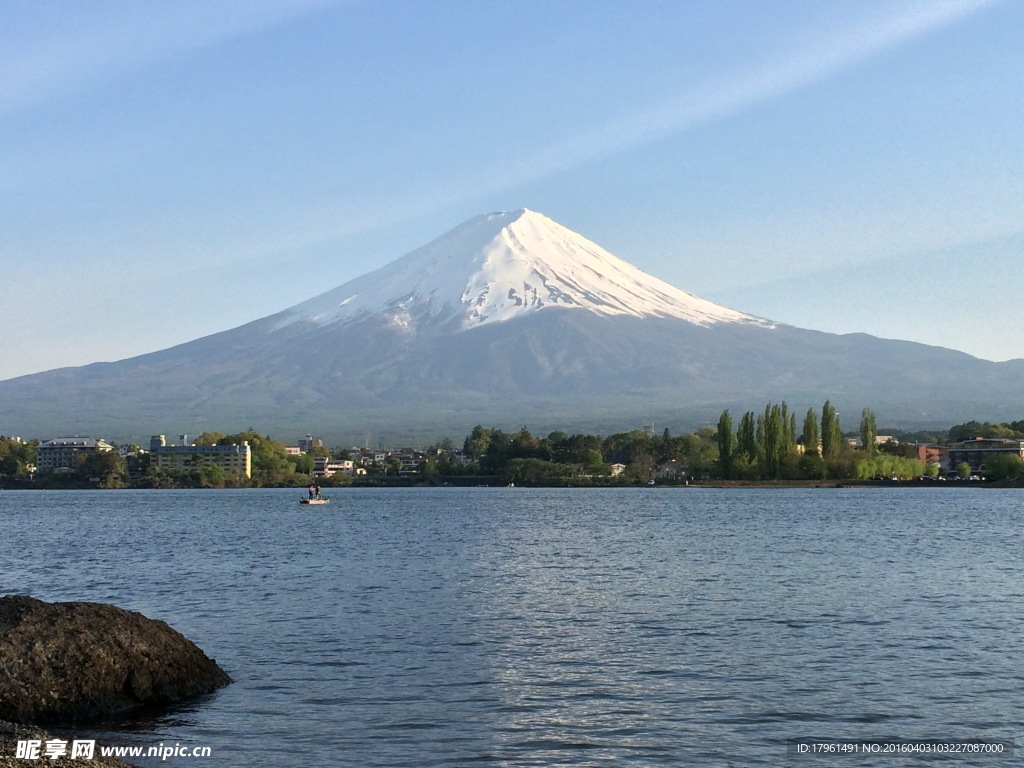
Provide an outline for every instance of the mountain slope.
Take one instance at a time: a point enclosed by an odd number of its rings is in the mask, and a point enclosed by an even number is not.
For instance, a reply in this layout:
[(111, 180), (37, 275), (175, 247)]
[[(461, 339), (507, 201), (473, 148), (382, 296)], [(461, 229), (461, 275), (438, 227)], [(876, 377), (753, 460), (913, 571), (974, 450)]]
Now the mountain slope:
[(705, 301), (647, 275), (541, 215), (526, 210), (478, 217), (388, 266), (275, 315), (173, 348), (117, 362), (62, 369), (0, 382), (0, 433), (39, 436), (93, 433), (117, 439), (141, 439), (154, 432), (234, 431), (251, 425), (286, 439), (312, 431), (335, 440), (360, 440), (368, 430), (389, 441), (463, 435), (476, 423), (606, 432), (632, 428), (651, 419), (678, 427), (713, 423), (722, 408), (757, 409), (766, 401), (787, 399), (793, 408), (819, 407), (827, 397), (846, 415), (871, 406), (885, 424), (948, 423), (970, 419), (1019, 419), (1024, 361), (994, 363), (942, 348), (857, 334), (838, 336), (776, 324)]

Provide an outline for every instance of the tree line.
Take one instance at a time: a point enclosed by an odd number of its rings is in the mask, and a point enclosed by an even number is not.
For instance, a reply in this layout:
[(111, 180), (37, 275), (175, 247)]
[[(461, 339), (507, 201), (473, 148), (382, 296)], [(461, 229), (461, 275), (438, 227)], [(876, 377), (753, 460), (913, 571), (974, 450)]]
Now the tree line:
[[(913, 441), (944, 444), (977, 437), (1024, 439), (1024, 420), (1000, 423), (969, 421), (939, 433), (886, 430), (901, 442), (876, 444), (878, 430), (875, 415), (869, 408), (861, 411), (859, 427), (860, 449), (852, 448), (834, 407), (827, 400), (819, 410), (810, 407), (801, 420), (785, 403), (767, 403), (763, 411), (743, 413), (735, 422), (729, 410), (722, 411), (716, 428), (706, 427), (685, 435), (636, 429), (607, 436), (559, 431), (536, 437), (525, 427), (512, 433), (478, 424), (464, 440), (460, 457), (449, 438), (424, 450), (417, 479), (438, 482), (458, 476), (494, 476), (504, 483), (531, 484), (630, 484), (650, 481), (656, 476), (667, 479), (697, 478), (736, 481), (776, 481), (918, 476), (937, 473), (938, 468), (918, 461)], [(48, 487), (92, 487), (98, 477), (100, 487), (269, 487), (307, 485), (317, 455), (348, 459), (350, 452), (318, 447), (301, 456), (289, 455), (283, 443), (250, 429), (237, 433), (205, 432), (196, 439), (196, 445), (239, 444), (246, 440), (251, 447), (251, 478), (231, 477), (218, 465), (170, 473), (155, 467), (148, 453), (133, 445), (124, 445), (126, 457), (117, 451), (82, 454), (70, 473), (36, 478), (35, 484)], [(28, 481), (39, 441), (0, 436), (0, 484), (8, 487)], [(370, 479), (396, 477), (400, 463), (392, 456), (381, 465), (366, 465)], [(1014, 476), (1024, 469), (1011, 457), (998, 457), (991, 469), (996, 476)], [(325, 485), (346, 485), (354, 481), (341, 473), (320, 481)], [(959, 467), (960, 475), (969, 474), (969, 468)]]
[(713, 429), (705, 428), (691, 434), (673, 436), (667, 428), (659, 435), (645, 429), (616, 433), (606, 437), (583, 433), (569, 435), (563, 431), (552, 432), (546, 436), (533, 436), (525, 427), (513, 433), (477, 425), (464, 441), (463, 450), (466, 462), (458, 471), (498, 477), (502, 482), (522, 484), (584, 484), (631, 483), (648, 480), (659, 466), (675, 462), (681, 472), (684, 466), (691, 472), (704, 473), (713, 471), (717, 457)]
[[(470, 466), (453, 471), (496, 475), (501, 481), (529, 484), (594, 484), (635, 483), (674, 475), (670, 463), (678, 467), (678, 477), (763, 482), (889, 478), (938, 477), (941, 467), (918, 460), (916, 445), (902, 441), (912, 440), (939, 445), (977, 436), (1024, 439), (1024, 420), (1001, 424), (970, 422), (953, 426), (946, 434), (918, 433), (887, 429), (898, 441), (879, 444), (877, 418), (871, 408), (862, 409), (857, 432), (844, 432), (839, 415), (829, 400), (819, 410), (809, 408), (801, 421), (786, 403), (767, 403), (762, 412), (745, 411), (736, 422), (728, 409), (721, 413), (716, 428), (704, 428), (688, 435), (672, 436), (667, 428), (660, 435), (643, 429), (601, 437), (596, 435), (553, 432), (545, 437), (534, 436), (525, 428), (513, 433), (477, 425), (463, 443)], [(999, 456), (993, 475), (1000, 476), (1021, 474), (1019, 463)], [(623, 473), (612, 476), (615, 464), (626, 465)], [(859, 436), (859, 448), (851, 445), (850, 434)]]
[(827, 399), (819, 412), (810, 407), (802, 420), (801, 432), (797, 432), (797, 415), (789, 410), (787, 403), (776, 404), (769, 402), (761, 414), (750, 411), (743, 414), (734, 433), (732, 417), (729, 410), (722, 411), (717, 427), (718, 475), (725, 480), (808, 480), (883, 477), (914, 477), (929, 472), (937, 474), (937, 467), (930, 468), (916, 458), (916, 448), (912, 454), (894, 445), (877, 445), (877, 421), (873, 412), (866, 408), (862, 411), (859, 428), (860, 450), (854, 450), (843, 431), (838, 413)]
[(860, 426), (861, 450), (852, 448), (835, 409), (827, 400), (819, 412), (809, 408), (798, 428), (797, 415), (784, 403), (768, 403), (762, 412), (746, 411), (735, 424), (729, 410), (722, 411), (716, 428), (704, 428), (690, 434), (674, 436), (667, 428), (659, 434), (644, 429), (604, 436), (553, 432), (545, 437), (535, 437), (525, 428), (513, 433), (477, 425), (463, 443), (469, 465), (461, 471), (497, 476), (501, 481), (528, 484), (627, 484), (654, 480), (719, 479), (729, 481), (788, 481), (888, 477), (911, 477), (938, 473), (938, 465), (928, 466), (916, 458), (916, 447), (891, 444), (876, 445), (877, 421), (871, 409), (862, 411)]

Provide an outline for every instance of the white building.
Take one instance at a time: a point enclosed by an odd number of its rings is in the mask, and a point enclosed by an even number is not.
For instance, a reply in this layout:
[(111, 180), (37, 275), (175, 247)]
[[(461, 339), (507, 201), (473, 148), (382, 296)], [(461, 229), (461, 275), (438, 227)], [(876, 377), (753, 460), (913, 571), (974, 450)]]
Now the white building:
[(76, 470), (78, 463), (78, 457), (94, 453), (114, 450), (114, 446), (101, 439), (74, 437), (63, 437), (50, 440), (40, 444), (37, 448), (36, 467), (39, 472), (70, 472)]
[(317, 477), (323, 477), (328, 478), (340, 472), (352, 476), (362, 475), (366, 473), (365, 469), (357, 468), (354, 461), (348, 460), (332, 459), (328, 457), (315, 457), (312, 474)]
[(151, 464), (162, 471), (173, 472), (187, 472), (193, 470), (201, 470), (209, 464), (220, 466), (228, 475), (251, 477), (251, 448), (246, 440), (240, 445), (167, 445), (165, 435), (154, 435), (150, 440)]

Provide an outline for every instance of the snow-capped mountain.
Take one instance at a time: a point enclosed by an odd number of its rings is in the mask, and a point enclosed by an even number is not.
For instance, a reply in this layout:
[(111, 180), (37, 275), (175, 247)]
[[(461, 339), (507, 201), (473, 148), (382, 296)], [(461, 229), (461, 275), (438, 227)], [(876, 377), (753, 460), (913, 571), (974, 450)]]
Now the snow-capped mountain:
[(321, 326), (385, 315), (395, 327), (413, 330), (423, 325), (451, 324), (453, 329), (466, 330), (552, 309), (584, 310), (604, 316), (673, 317), (701, 326), (724, 322), (770, 326), (769, 322), (697, 297), (643, 272), (580, 235), (538, 213), (525, 209), (480, 215), (387, 266), (302, 303), (283, 313), (277, 328), (304, 320)]
[(886, 424), (950, 424), (971, 419), (1015, 419), (1024, 396), (1024, 360), (996, 364), (943, 348), (853, 334), (840, 336), (780, 325), (696, 297), (638, 270), (581, 236), (539, 214), (524, 210), (479, 216), (391, 264), (277, 314), (176, 347), (116, 362), (56, 370), (0, 382), (0, 434), (90, 434), (121, 440), (144, 440), (151, 433), (195, 433), (208, 429), (232, 432), (251, 426), (285, 438), (313, 432), (336, 441), (361, 441), (367, 430), (388, 443), (462, 437), (476, 424), (605, 433), (633, 428), (652, 420), (675, 429), (714, 424), (723, 407), (743, 411), (786, 399), (794, 412), (829, 400), (843, 414), (871, 407)]

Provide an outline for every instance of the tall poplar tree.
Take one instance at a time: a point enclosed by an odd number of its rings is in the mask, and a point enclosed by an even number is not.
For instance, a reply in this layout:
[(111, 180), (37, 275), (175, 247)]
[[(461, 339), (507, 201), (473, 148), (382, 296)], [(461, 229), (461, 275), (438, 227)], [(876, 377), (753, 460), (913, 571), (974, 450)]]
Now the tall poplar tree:
[(738, 426), (737, 435), (737, 447), (740, 453), (745, 454), (747, 468), (757, 464), (758, 456), (758, 450), (756, 434), (755, 418), (753, 412), (747, 411), (741, 418)]
[(872, 457), (877, 451), (876, 436), (877, 438), (877, 428), (875, 415), (870, 409), (866, 408), (862, 411), (860, 427), (860, 433), (863, 449)]
[(763, 440), (762, 449), (765, 457), (763, 476), (768, 479), (777, 479), (780, 475), (781, 459), (784, 455), (785, 429), (784, 425), (788, 420), (783, 420), (781, 407), (777, 405), (767, 404), (763, 422)]
[(737, 432), (737, 446), (740, 451), (746, 452), (752, 456), (756, 451), (756, 443), (753, 413), (748, 411), (744, 413), (739, 422)]
[(812, 453), (819, 456), (820, 450), (820, 442), (818, 420), (817, 414), (813, 408), (809, 408), (805, 417), (802, 436), (805, 453)]
[(843, 438), (838, 415), (828, 400), (823, 405), (821, 421), (821, 434), (822, 456), (827, 461), (836, 459), (841, 452)]
[(732, 419), (729, 410), (724, 410), (721, 415), (718, 424), (717, 438), (719, 450), (720, 471), (723, 479), (731, 479), (733, 464), (733, 456), (736, 446), (736, 437), (733, 433)]

